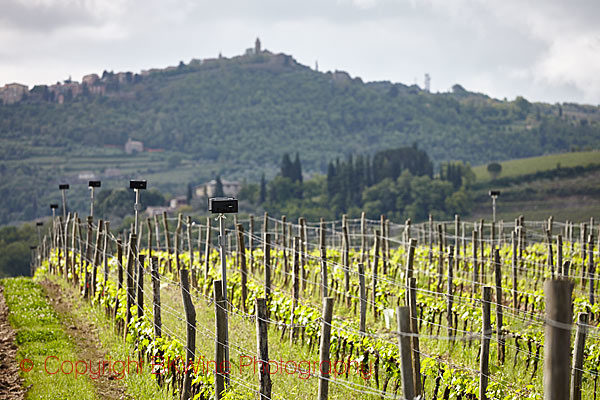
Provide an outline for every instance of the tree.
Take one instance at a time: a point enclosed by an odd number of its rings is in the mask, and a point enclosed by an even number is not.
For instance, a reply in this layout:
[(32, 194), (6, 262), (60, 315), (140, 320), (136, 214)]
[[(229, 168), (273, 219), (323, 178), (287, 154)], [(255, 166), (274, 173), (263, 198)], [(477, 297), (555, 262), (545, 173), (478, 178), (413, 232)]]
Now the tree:
[(266, 200), (267, 192), (267, 188), (266, 181), (264, 173), (263, 173), (261, 177), (260, 187), (259, 198), (259, 204), (263, 204)]
[(501, 164), (500, 164), (496, 162), (491, 163), (487, 165), (487, 170), (490, 174), (493, 180), (494, 180), (500, 175), (502, 168)]
[(302, 183), (303, 181), (301, 164), (298, 151), (296, 153), (295, 160), (293, 164), (294, 177), (293, 178), (294, 181)]
[(215, 186), (214, 197), (224, 197), (225, 195), (224, 196), (223, 185), (220, 176), (217, 176), (215, 182)]
[(187, 188), (186, 199), (188, 204), (190, 204), (193, 196), (193, 188), (191, 183), (188, 183)]
[(288, 178), (293, 181), (294, 179), (294, 168), (288, 153), (285, 153), (282, 158), (280, 175), (285, 178)]

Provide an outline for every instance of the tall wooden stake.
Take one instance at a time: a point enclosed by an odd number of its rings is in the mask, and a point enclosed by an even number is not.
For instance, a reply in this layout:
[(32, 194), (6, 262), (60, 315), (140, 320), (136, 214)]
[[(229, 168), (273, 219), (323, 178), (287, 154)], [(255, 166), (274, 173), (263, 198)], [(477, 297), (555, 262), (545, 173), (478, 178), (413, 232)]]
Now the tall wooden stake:
[(268, 346), (268, 327), (267, 322), (268, 318), (267, 311), (267, 303), (265, 298), (256, 298), (256, 312), (257, 334), (257, 351), (260, 364), (259, 373), (260, 395), (260, 400), (270, 400), (272, 387), (270, 376)]
[(408, 307), (397, 307), (397, 319), (399, 335), (399, 349), (401, 360), (401, 375), (403, 395), (405, 399), (414, 399), (415, 395), (415, 392), (413, 380), (413, 365), (412, 361), (410, 317), (410, 312)]
[(570, 341), (572, 314), (572, 295), (573, 285), (569, 280), (547, 280), (544, 284), (544, 289), (546, 308), (546, 317), (544, 351), (544, 400), (563, 400), (569, 398), (570, 356)]
[(330, 346), (331, 324), (333, 312), (333, 298), (329, 297), (323, 298), (323, 309), (321, 333), (320, 348), (320, 364), (319, 362), (320, 375), (318, 391), (318, 400), (327, 400), (328, 396), (329, 382), (331, 368), (330, 353)]
[(491, 293), (492, 289), (488, 286), (484, 286), (482, 289), (482, 320), (483, 324), (482, 329), (482, 336), (480, 358), (480, 374), (479, 397), (480, 400), (486, 400), (488, 399), (486, 394), (489, 377), (489, 354), (490, 342), (492, 333), (490, 313), (491, 305)]

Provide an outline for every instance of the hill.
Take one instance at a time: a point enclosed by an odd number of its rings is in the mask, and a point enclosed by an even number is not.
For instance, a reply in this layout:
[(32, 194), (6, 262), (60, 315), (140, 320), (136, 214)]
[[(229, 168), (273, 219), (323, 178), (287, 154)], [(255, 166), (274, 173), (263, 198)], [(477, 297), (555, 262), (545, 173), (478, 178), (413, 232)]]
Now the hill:
[[(0, 223), (29, 219), (46, 212), (46, 202), (57, 197), (56, 184), (60, 181), (77, 182), (81, 172), (92, 172), (109, 185), (123, 185), (129, 177), (143, 177), (162, 190), (178, 194), (185, 193), (187, 183), (200, 183), (217, 175), (257, 182), (262, 173), (273, 176), (283, 153), (299, 152), (306, 173), (325, 172), (328, 161), (349, 154), (372, 154), (378, 150), (416, 144), (436, 162), (462, 160), (475, 164), (558, 152), (576, 148), (598, 148), (600, 141), (600, 112), (598, 107), (569, 104), (554, 105), (530, 102), (520, 97), (512, 101), (500, 101), (481, 94), (469, 92), (456, 84), (449, 93), (429, 93), (417, 87), (388, 82), (365, 82), (342, 71), (322, 73), (299, 64), (289, 55), (261, 51), (257, 54), (190, 62), (166, 69), (146, 71), (142, 74), (105, 72), (101, 78), (86, 78), (83, 84), (71, 82), (50, 86), (37, 86), (13, 103), (0, 106), (0, 173), (2, 180), (0, 187)], [(142, 141), (145, 147), (163, 151), (126, 156), (121, 149), (129, 138)], [(83, 211), (88, 191), (71, 194), (73, 205)], [(108, 170), (119, 169), (119, 174), (107, 174)]]
[[(583, 167), (593, 164), (600, 164), (600, 152), (596, 151), (589, 151), (587, 152), (571, 152), (519, 159), (504, 161), (499, 163), (502, 168), (497, 178), (501, 179), (506, 178), (516, 178), (523, 175), (533, 174), (537, 172), (552, 170), (558, 168), (582, 166)], [(472, 168), (474, 174), (478, 182), (486, 182), (491, 180), (491, 176), (487, 170), (487, 165), (479, 165)]]
[(501, 163), (502, 171), (496, 180), (492, 180), (484, 165), (474, 167), (473, 171), (478, 178), (473, 193), (474, 202), (471, 214), (475, 218), (491, 219), (491, 201), (487, 192), (491, 188), (502, 190), (498, 199), (497, 218), (510, 221), (522, 214), (527, 220), (544, 219), (551, 215), (558, 221), (569, 220), (579, 222), (588, 220), (590, 216), (600, 214), (600, 202), (597, 197), (600, 193), (600, 152), (574, 152), (506, 161)]

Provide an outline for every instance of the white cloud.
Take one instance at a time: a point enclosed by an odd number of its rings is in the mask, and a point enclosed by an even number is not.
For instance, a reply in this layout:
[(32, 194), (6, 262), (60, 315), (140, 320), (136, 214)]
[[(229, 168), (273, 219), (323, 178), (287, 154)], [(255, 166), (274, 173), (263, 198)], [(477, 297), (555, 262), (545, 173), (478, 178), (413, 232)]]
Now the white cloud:
[(343, 69), (366, 80), (389, 80), (411, 84), (416, 80), (421, 84), (425, 71), (432, 75), (432, 89), (445, 91), (455, 83), (501, 98), (522, 95), (533, 100), (600, 102), (600, 25), (595, 21), (600, 13), (600, 1), (522, 0), (315, 0), (292, 1), (270, 0), (230, 0), (219, 2), (203, 0), (0, 0), (0, 43), (0, 85), (10, 81), (20, 81), (30, 84), (48, 82), (48, 77), (76, 76), (106, 70), (138, 70), (169, 65), (195, 57), (213, 57), (221, 51), (225, 55), (241, 54), (259, 35), (265, 47), (273, 51), (289, 53), (311, 67), (318, 58), (321, 69)]

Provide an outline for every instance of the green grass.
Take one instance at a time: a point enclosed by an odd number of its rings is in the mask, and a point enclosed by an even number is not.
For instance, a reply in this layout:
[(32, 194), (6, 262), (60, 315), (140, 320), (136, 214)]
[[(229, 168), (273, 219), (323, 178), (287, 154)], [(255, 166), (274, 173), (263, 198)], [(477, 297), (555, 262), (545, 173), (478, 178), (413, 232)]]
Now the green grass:
[[(77, 379), (71, 374), (65, 374), (61, 373), (51, 374), (45, 371), (45, 362), (48, 357), (53, 356), (63, 360), (77, 360), (74, 344), (70, 340), (62, 328), (59, 317), (48, 303), (41, 287), (29, 278), (12, 278), (2, 280), (7, 305), (10, 311), (9, 321), (16, 331), (16, 343), (18, 347), (18, 363), (25, 359), (33, 361), (33, 369), (28, 372), (21, 372), (26, 386), (32, 385), (27, 397), (31, 399), (95, 399), (93, 386), (89, 379), (81, 378)], [(48, 368), (49, 372), (56, 366), (53, 359), (49, 359)]]
[[(133, 359), (134, 350), (132, 344), (124, 341), (120, 336), (115, 333), (114, 325), (113, 321), (108, 319), (102, 309), (82, 300), (76, 290), (62, 279), (50, 274), (46, 274), (47, 278), (60, 285), (63, 292), (69, 291), (75, 294), (74, 298), (76, 302), (72, 308), (73, 315), (78, 319), (86, 319), (94, 324), (98, 329), (98, 335), (103, 346), (112, 360), (122, 360)], [(141, 370), (141, 373), (136, 373), (126, 374), (121, 382), (126, 386), (127, 393), (131, 398), (144, 400), (170, 398), (169, 394), (156, 384), (155, 376), (150, 373), (149, 365)]]
[[(596, 151), (588, 151), (586, 152), (572, 152), (512, 160), (501, 162), (502, 168), (499, 178), (508, 177), (514, 177), (527, 174), (531, 174), (540, 171), (555, 169), (559, 163), (561, 167), (587, 166), (588, 164), (600, 163), (600, 152)], [(478, 182), (490, 181), (491, 177), (487, 170), (487, 165), (480, 165), (472, 168)]]
[[(589, 221), (590, 216), (597, 216), (600, 212), (600, 201), (597, 195), (600, 191), (600, 172), (596, 171), (574, 177), (549, 179), (542, 179), (501, 188), (502, 193), (497, 202), (497, 220), (511, 221), (520, 215), (524, 215), (526, 220), (544, 220), (552, 215), (556, 221), (570, 220), (576, 222)], [(491, 219), (492, 205), (491, 200), (487, 195), (487, 189), (475, 192), (475, 201), (470, 211), (470, 218), (478, 219), (480, 218)]]

